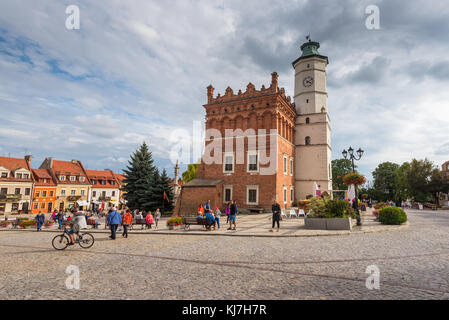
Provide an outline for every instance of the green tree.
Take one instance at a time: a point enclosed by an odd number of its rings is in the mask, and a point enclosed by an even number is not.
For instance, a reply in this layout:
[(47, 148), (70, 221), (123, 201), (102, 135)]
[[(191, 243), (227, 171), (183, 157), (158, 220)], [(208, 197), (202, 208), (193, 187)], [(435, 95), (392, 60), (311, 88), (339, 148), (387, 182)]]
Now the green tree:
[(157, 172), (157, 168), (153, 164), (152, 154), (149, 150), (147, 145), (144, 141), (139, 149), (135, 151), (133, 155), (131, 155), (127, 168), (123, 170), (126, 177), (124, 184), (125, 198), (127, 201), (127, 206), (131, 209), (149, 210), (155, 201), (153, 192), (155, 180), (155, 176)]
[(437, 168), (434, 168), (434, 169), (431, 174), (430, 180), (428, 186), (428, 192), (431, 193), (434, 199), (434, 203), (437, 204), (439, 203), (440, 194), (443, 193), (449, 193), (449, 179), (447, 175)]
[(373, 187), (377, 190), (377, 193), (380, 198), (378, 200), (384, 201), (386, 200), (390, 200), (394, 199), (395, 191), (396, 187), (395, 180), (395, 174), (396, 170), (400, 167), (399, 165), (391, 162), (386, 162), (379, 164), (372, 174), (374, 179), (374, 183)]
[(395, 180), (394, 201), (397, 203), (399, 203), (406, 200), (410, 198), (411, 196), (409, 188), (407, 181), (407, 176), (409, 172), (410, 168), (410, 163), (408, 162), (404, 162), (395, 172)]
[(196, 176), (199, 166), (199, 164), (189, 164), (187, 169), (186, 171), (182, 173), (182, 178), (184, 182), (188, 182), (194, 179)]
[(416, 201), (421, 202), (425, 202), (432, 201), (432, 194), (430, 190), (429, 182), (431, 181), (432, 172), (433, 172), (435, 168), (432, 162), (426, 159), (420, 160), (413, 159), (410, 163), (410, 167), (406, 175), (405, 179), (408, 189), (410, 196)]
[[(158, 200), (157, 208), (158, 208), (170, 211), (173, 210), (173, 188), (171, 184), (171, 179), (169, 178), (165, 169), (163, 169), (162, 173), (159, 177), (157, 202)], [(164, 200), (164, 191), (169, 200)]]
[[(346, 159), (336, 159), (331, 161), (332, 169), (332, 182), (333, 190), (347, 190), (348, 188), (343, 182), (342, 180), (343, 176), (353, 171), (352, 168), (352, 164), (350, 160)], [(354, 168), (357, 168), (356, 164)]]

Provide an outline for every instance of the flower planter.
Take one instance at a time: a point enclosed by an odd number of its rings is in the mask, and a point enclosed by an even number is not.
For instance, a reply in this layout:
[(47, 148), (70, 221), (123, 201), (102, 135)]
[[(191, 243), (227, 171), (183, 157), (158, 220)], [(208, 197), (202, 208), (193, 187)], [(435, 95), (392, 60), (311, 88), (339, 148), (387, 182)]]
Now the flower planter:
[(305, 228), (312, 230), (352, 230), (352, 225), (351, 218), (305, 218)]
[(169, 230), (174, 230), (174, 225), (173, 224), (169, 224), (168, 227)]

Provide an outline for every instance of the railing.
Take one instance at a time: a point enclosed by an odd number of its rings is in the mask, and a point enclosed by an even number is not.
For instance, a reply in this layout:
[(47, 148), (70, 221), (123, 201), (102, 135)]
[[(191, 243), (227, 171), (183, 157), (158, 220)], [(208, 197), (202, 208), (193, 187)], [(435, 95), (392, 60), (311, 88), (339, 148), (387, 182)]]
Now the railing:
[(0, 200), (7, 201), (7, 202), (14, 201), (18, 201), (22, 199), (22, 195), (20, 194), (0, 194)]
[(100, 201), (111, 201), (112, 198), (110, 197), (105, 197), (101, 196), (97, 199)]

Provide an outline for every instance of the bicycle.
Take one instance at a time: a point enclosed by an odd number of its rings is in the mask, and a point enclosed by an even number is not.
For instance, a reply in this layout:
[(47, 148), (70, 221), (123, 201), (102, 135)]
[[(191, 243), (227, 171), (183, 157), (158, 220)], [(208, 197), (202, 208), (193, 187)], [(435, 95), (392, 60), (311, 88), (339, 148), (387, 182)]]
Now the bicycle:
[[(69, 234), (66, 226), (64, 226), (64, 230), (63, 234), (54, 237), (52, 241), (52, 246), (57, 250), (62, 250), (66, 249), (69, 245), (70, 241), (70, 239), (68, 235)], [(90, 248), (94, 244), (95, 240), (92, 234), (85, 232), (84, 233), (80, 233), (79, 237), (75, 241), (75, 243), (78, 243), (81, 247), (85, 249)]]

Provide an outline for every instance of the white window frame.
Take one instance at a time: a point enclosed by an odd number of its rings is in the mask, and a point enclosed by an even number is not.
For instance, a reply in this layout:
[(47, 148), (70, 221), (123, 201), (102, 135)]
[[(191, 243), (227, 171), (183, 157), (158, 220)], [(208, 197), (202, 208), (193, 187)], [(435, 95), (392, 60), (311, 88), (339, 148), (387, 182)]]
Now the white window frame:
[[(3, 178), (8, 178), (9, 176), (9, 172), (4, 171), (0, 173), (0, 177)], [(2, 177), (3, 174), (6, 174), (6, 177)]]
[[(229, 174), (234, 173), (235, 169), (235, 157), (234, 152), (225, 152), (223, 156), (223, 173), (227, 173)], [(225, 170), (226, 164), (226, 158), (228, 157), (232, 157), (232, 171), (227, 171)]]
[[(259, 203), (259, 185), (247, 185), (246, 188), (246, 204), (249, 205), (258, 205)], [(256, 202), (249, 202), (249, 190), (253, 190), (254, 188), (256, 191)]]
[(79, 180), (80, 182), (84, 182), (85, 181), (85, 177), (80, 176)]
[(65, 181), (66, 179), (67, 178), (63, 175), (60, 175), (59, 178), (60, 181)]
[(83, 189), (79, 192), (81, 192), (81, 196), (84, 196), (85, 194), (85, 190)]
[(292, 186), (290, 186), (290, 201), (293, 206), (294, 198), (294, 187)]
[(74, 196), (72, 195), (76, 195), (76, 189), (71, 189), (70, 194), (70, 195)]
[[(233, 198), (233, 186), (231, 185), (224, 185), (223, 188), (223, 203), (227, 203), (233, 199), (232, 196)], [(230, 199), (228, 200), (226, 200), (226, 189), (230, 189)]]
[(283, 156), (283, 173), (284, 175), (288, 175), (288, 157), (285, 153)]
[(16, 179), (23, 179), (23, 174), (21, 173), (16, 173)]
[(66, 189), (61, 189), (61, 196), (65, 196), (66, 194)]
[(294, 158), (292, 157), (291, 156), (289, 161), (290, 165), (290, 176), (293, 176), (293, 170), (294, 162)]
[(71, 182), (76, 181), (76, 177), (74, 176), (70, 176), (70, 181), (73, 181)]
[(285, 206), (288, 202), (288, 197), (287, 186), (284, 186), (283, 189), (283, 202)]
[[(258, 173), (259, 171), (259, 162), (260, 158), (259, 155), (259, 151), (255, 150), (251, 150), (253, 151), (247, 151), (247, 172), (252, 173)], [(250, 170), (250, 160), (249, 162), (250, 156), (254, 156), (252, 155), (256, 155), (257, 160), (256, 167), (257, 167), (256, 170)]]

